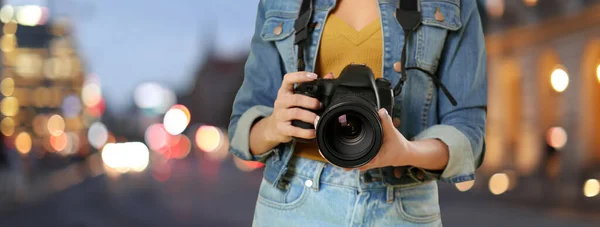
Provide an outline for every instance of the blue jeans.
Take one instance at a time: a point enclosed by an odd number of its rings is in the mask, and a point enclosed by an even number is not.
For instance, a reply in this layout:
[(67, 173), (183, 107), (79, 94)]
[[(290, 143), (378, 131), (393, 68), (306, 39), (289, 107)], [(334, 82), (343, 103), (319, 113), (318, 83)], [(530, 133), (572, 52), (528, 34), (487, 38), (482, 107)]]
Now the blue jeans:
[(278, 188), (263, 178), (260, 188), (254, 216), (253, 226), (274, 226), (278, 227), (311, 226), (419, 226), (442, 226), (438, 198), (438, 190), (436, 181), (430, 181), (414, 186), (387, 186), (377, 177), (368, 180), (357, 170), (347, 171), (329, 164), (294, 156), (290, 162), (289, 171)]

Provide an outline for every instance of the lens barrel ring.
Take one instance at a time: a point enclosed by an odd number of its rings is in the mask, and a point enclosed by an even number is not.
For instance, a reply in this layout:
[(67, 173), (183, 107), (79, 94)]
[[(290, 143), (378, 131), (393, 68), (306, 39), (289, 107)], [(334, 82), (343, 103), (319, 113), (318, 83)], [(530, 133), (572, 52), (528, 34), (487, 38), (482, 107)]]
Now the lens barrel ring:
[[(348, 97), (343, 99), (343, 101), (334, 104), (327, 109), (320, 118), (317, 128), (317, 142), (322, 156), (332, 164), (344, 168), (355, 168), (366, 164), (376, 156), (381, 146), (383, 139), (383, 129), (377, 113), (375, 110), (377, 108), (372, 104), (360, 97)], [(370, 144), (367, 145), (365, 154), (357, 158), (352, 158), (348, 159), (340, 156), (341, 152), (336, 151), (332, 141), (328, 138), (328, 134), (332, 131), (331, 126), (331, 121), (337, 121), (336, 117), (347, 113), (351, 113), (362, 116), (372, 131), (372, 136)]]

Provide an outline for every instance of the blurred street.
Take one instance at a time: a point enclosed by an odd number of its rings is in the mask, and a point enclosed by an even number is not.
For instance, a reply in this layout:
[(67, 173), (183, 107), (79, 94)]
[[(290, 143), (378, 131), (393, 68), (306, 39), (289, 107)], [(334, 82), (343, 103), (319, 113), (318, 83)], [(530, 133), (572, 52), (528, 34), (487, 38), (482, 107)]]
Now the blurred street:
[[(234, 99), (244, 79), (245, 65), (250, 52), (250, 42), (254, 34), (257, 1), (209, 0), (180, 1), (148, 0), (110, 1), (0, 0), (0, 204), (0, 227), (41, 226), (87, 227), (92, 226), (251, 226), (263, 164), (243, 161), (229, 154), (228, 128)], [(476, 0), (485, 36), (489, 93), (486, 126), (486, 159), (476, 173), (476, 180), (455, 184), (439, 183), (442, 215), (445, 226), (600, 226), (600, 104), (600, 0)]]
[[(240, 171), (229, 158), (218, 165), (218, 162), (193, 158), (188, 158), (171, 163), (172, 168), (170, 178), (162, 183), (154, 180), (149, 171), (138, 175), (123, 175), (119, 178), (113, 178), (105, 174), (90, 179), (35, 203), (9, 211), (0, 214), (3, 226), (113, 226), (250, 226), (262, 169), (246, 172)], [(551, 209), (506, 201), (480, 195), (483, 191), (460, 192), (453, 187), (440, 183), (442, 212), (445, 226), (598, 226), (600, 215), (586, 214), (582, 212), (577, 213), (564, 209)], [(226, 177), (227, 181), (217, 180)]]

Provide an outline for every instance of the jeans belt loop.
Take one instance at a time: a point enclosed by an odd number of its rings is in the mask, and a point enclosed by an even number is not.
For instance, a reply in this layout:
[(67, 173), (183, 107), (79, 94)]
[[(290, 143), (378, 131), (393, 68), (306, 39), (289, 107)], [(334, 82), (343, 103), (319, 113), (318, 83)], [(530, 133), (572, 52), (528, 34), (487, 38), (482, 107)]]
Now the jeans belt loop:
[(387, 188), (386, 202), (389, 204), (389, 203), (393, 203), (394, 199), (394, 187), (390, 185), (388, 185)]
[(409, 177), (413, 179), (415, 181), (421, 183), (425, 181), (423, 179), (419, 179), (418, 177), (414, 175), (414, 171), (412, 170), (422, 171), (421, 169), (414, 167), (410, 167), (407, 172), (408, 172)]
[(316, 169), (314, 170), (313, 177), (312, 182), (313, 180), (313, 187), (312, 185), (313, 190), (318, 191), (319, 191), (320, 183), (320, 178), (323, 171), (326, 165), (325, 163), (321, 162), (315, 162), (316, 164)]

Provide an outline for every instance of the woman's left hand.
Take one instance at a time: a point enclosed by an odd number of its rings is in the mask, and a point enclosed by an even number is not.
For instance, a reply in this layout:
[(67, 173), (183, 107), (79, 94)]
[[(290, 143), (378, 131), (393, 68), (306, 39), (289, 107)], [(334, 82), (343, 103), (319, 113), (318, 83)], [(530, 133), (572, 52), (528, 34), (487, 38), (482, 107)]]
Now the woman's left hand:
[(383, 140), (381, 148), (375, 158), (365, 165), (358, 168), (358, 170), (363, 171), (370, 169), (391, 166), (403, 166), (410, 165), (411, 161), (411, 152), (413, 152), (410, 148), (410, 141), (405, 138), (395, 127), (391, 117), (385, 109), (380, 109), (378, 112), (383, 128)]

